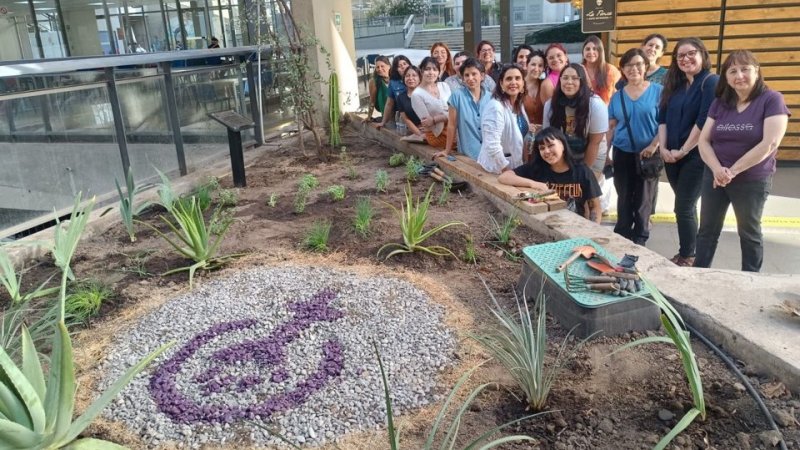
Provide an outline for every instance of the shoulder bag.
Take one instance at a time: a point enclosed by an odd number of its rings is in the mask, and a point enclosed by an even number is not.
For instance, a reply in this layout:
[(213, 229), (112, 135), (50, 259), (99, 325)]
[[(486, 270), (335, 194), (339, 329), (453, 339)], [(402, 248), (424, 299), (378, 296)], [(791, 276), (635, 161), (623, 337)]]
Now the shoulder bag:
[(636, 166), (637, 174), (646, 179), (659, 179), (661, 171), (664, 167), (664, 163), (658, 150), (653, 153), (650, 157), (643, 157), (635, 141), (631, 128), (631, 122), (627, 112), (624, 92), (620, 90), (620, 100), (625, 121), (625, 127), (634, 150), (637, 151), (636, 156), (637, 165)]

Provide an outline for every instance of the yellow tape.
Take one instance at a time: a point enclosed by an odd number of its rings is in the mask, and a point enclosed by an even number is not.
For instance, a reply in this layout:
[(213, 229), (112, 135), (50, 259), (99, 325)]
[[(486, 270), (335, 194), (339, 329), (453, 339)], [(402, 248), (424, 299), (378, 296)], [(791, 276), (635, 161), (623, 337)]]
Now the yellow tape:
[[(768, 216), (763, 216), (761, 223), (763, 228), (800, 228), (800, 217), (790, 217)], [(654, 223), (676, 223), (675, 215), (671, 213), (658, 213), (651, 216), (651, 221)], [(612, 212), (607, 215), (603, 216), (603, 221), (608, 222), (616, 222), (617, 218), (616, 212)], [(730, 226), (736, 225), (736, 221), (734, 216), (726, 216), (724, 224)]]

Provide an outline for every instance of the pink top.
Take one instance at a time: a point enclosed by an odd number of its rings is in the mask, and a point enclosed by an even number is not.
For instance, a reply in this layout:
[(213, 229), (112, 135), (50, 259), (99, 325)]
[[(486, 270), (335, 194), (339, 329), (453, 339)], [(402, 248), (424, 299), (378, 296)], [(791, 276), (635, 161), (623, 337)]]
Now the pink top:
[(547, 75), (547, 79), (549, 79), (552, 83), (554, 87), (557, 86), (559, 79), (560, 75), (560, 71), (552, 71)]

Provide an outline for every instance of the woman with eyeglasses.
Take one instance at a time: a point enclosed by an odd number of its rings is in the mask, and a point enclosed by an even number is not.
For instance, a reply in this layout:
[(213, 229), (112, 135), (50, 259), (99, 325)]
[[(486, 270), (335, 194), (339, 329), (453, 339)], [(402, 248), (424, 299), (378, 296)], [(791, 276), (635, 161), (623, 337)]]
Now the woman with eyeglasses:
[(697, 202), (700, 196), (704, 164), (697, 150), (697, 146), (701, 131), (706, 122), (710, 105), (714, 99), (715, 90), (719, 77), (710, 72), (711, 64), (708, 51), (699, 38), (684, 38), (678, 41), (672, 53), (672, 59), (664, 80), (664, 87), (659, 106), (659, 150), (665, 165), (665, 172), (675, 196), (674, 211), (676, 218), (679, 240), (679, 252), (670, 260), (675, 264), (681, 266), (692, 266), (695, 260), (698, 225), (697, 212)]
[(453, 61), (449, 47), (444, 42), (435, 42), (431, 47), (430, 52), (431, 56), (437, 63), (439, 67), (440, 75), (439, 81), (444, 81), (449, 77), (457, 73), (453, 65)]
[(602, 187), (604, 178), (603, 173), (607, 151), (606, 136), (608, 129), (608, 108), (599, 96), (593, 94), (585, 71), (582, 65), (573, 63), (561, 70), (559, 79), (553, 97), (545, 103), (543, 113), (543, 127), (552, 126), (561, 130), (565, 133), (571, 148), (577, 158), (581, 159), (592, 171)]
[(397, 97), (402, 93), (406, 91), (406, 86), (403, 78), (407, 69), (411, 64), (410, 60), (405, 55), (398, 55), (393, 58), (392, 65), (389, 72), (388, 96), (386, 102), (383, 113), (383, 117), (381, 121), (377, 126), (380, 128), (390, 121), (395, 119), (395, 112), (399, 110), (396, 107)]
[(499, 73), (502, 66), (496, 62), (495, 55), (495, 46), (491, 41), (483, 40), (476, 46), (476, 53), (478, 60), (484, 64), (485, 74), (493, 79), (497, 83), (499, 79)]
[(532, 160), (513, 170), (504, 171), (498, 178), (499, 183), (540, 191), (555, 190), (561, 199), (568, 203), (568, 209), (597, 223), (601, 221), (600, 197), (601, 191), (596, 179), (583, 162), (575, 159), (563, 132), (557, 128), (547, 127), (538, 132), (533, 143), (534, 151)]
[(404, 82), (407, 90), (398, 95), (397, 100), (397, 105), (401, 115), (401, 119), (405, 124), (410, 134), (424, 138), (424, 132), (420, 131), (421, 121), (413, 109), (410, 97), (419, 85), (422, 77), (420, 69), (412, 65), (407, 68), (404, 75)]
[(625, 52), (620, 61), (622, 76), (626, 82), (625, 87), (615, 93), (609, 105), (609, 141), (613, 146), (614, 186), (617, 192), (617, 222), (614, 229), (615, 232), (639, 245), (644, 245), (649, 237), (649, 219), (653, 206), (653, 191), (658, 182), (658, 178), (645, 178), (637, 169), (638, 157), (647, 158), (658, 152), (658, 105), (663, 87), (657, 83), (652, 83), (646, 79), (649, 61), (645, 53), (640, 48), (634, 48)]
[(557, 43), (553, 43), (548, 46), (545, 51), (546, 71), (546, 78), (542, 81), (540, 93), (542, 105), (552, 98), (559, 80), (560, 73), (569, 63), (568, 55), (565, 47), (561, 44)]
[(735, 50), (729, 54), (721, 67), (722, 76), (716, 89), (716, 98), (711, 106), (699, 140), (699, 153), (706, 165), (703, 176), (701, 209), (695, 267), (710, 267), (713, 259), (728, 207), (732, 205), (736, 220), (742, 255), (742, 271), (759, 272), (763, 261), (763, 240), (761, 230), (761, 215), (772, 185), (772, 177), (776, 170), (776, 153), (787, 128), (790, 113), (781, 94), (768, 88), (764, 82), (758, 61), (749, 50)]
[(582, 47), (583, 59), (583, 64), (589, 78), (593, 92), (596, 94), (608, 105), (612, 96), (616, 90), (615, 86), (617, 82), (621, 77), (620, 71), (612, 65), (607, 63), (605, 59), (605, 51), (602, 41), (596, 36), (592, 35), (585, 40)]
[(499, 81), (490, 101), (480, 110), (482, 140), (480, 152), (477, 161), (486, 171), (497, 174), (520, 166), (523, 162), (523, 139), (529, 130), (529, 122), (523, 106), (522, 99), (524, 95), (524, 76), (521, 68), (514, 64), (503, 65), (499, 75)]
[(439, 81), (440, 74), (438, 62), (433, 58), (429, 56), (423, 59), (420, 68), (422, 72), (422, 79), (420, 85), (411, 96), (412, 108), (420, 119), (427, 143), (435, 148), (444, 149), (446, 144), (446, 130), (448, 122), (448, 101), (451, 95), (450, 88), (446, 83)]

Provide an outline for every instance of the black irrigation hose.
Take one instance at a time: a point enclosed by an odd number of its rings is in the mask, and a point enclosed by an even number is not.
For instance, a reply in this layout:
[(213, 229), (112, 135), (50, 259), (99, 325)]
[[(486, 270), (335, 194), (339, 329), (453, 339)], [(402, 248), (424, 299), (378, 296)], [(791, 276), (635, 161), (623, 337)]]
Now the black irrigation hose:
[[(732, 359), (706, 337), (688, 323), (684, 323), (688, 330), (699, 339), (715, 353), (717, 354), (742, 382), (748, 392), (755, 401), (759, 408), (766, 418), (768, 423), (772, 429), (780, 433), (781, 439), (779, 442), (781, 450), (788, 450), (781, 431), (775, 422), (769, 410), (760, 395), (755, 389), (745, 375), (741, 372)], [(672, 303), (676, 303), (674, 298), (664, 295), (666, 299)]]

